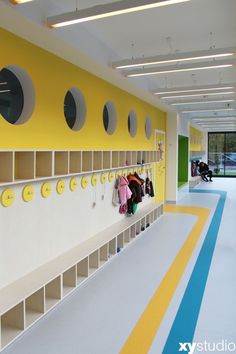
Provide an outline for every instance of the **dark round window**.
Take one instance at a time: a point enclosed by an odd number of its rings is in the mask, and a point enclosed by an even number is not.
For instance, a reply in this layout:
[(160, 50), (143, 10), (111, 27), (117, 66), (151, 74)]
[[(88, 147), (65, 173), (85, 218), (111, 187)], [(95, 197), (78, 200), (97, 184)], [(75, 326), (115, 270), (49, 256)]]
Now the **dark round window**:
[(67, 124), (72, 130), (74, 126), (76, 121), (76, 104), (73, 96), (71, 92), (69, 91), (68, 91), (65, 97), (64, 104), (64, 113), (66, 120)]
[(0, 71), (0, 113), (5, 120), (14, 125), (19, 119), (22, 113), (24, 105), (24, 96), (22, 87), (20, 82), (15, 74), (11, 71), (5, 68)]
[(137, 120), (136, 113), (134, 111), (130, 111), (130, 112), (128, 116), (128, 130), (131, 137), (135, 137), (135, 136), (137, 132)]
[(76, 131), (80, 130), (83, 126), (85, 121), (86, 115), (86, 106), (85, 99), (81, 91), (77, 88), (70, 88), (72, 89), (68, 90), (65, 96), (64, 103), (64, 113), (67, 124), (72, 130)]
[(103, 112), (103, 123), (105, 131), (109, 134), (113, 134), (116, 128), (117, 119), (116, 116), (116, 112), (114, 104), (110, 101), (109, 101), (104, 105)]

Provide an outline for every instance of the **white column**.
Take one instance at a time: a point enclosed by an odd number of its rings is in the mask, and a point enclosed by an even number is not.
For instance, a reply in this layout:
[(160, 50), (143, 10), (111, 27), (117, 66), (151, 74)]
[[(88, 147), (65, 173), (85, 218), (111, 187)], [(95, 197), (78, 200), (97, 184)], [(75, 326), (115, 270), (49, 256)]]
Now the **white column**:
[(178, 165), (178, 114), (175, 112), (167, 112), (166, 140), (166, 201), (174, 203), (177, 201), (177, 187)]

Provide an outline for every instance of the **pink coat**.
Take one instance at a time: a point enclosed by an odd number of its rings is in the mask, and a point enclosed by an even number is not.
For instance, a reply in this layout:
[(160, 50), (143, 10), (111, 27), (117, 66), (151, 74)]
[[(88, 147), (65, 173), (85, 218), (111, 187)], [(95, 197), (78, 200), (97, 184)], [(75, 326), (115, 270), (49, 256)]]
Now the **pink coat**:
[(120, 202), (121, 206), (127, 203), (127, 202), (131, 197), (132, 193), (128, 185), (129, 183), (127, 178), (123, 176), (120, 176), (118, 184), (118, 189)]

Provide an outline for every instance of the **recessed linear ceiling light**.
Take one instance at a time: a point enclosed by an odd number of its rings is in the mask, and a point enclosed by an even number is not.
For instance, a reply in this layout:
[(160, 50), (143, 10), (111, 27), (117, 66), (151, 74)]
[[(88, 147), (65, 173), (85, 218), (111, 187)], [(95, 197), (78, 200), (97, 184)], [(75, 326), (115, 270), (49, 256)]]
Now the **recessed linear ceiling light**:
[(213, 103), (221, 103), (226, 102), (224, 103), (229, 102), (234, 102), (236, 101), (232, 99), (230, 100), (214, 100), (206, 101), (190, 102), (184, 102), (172, 103), (170, 104), (174, 106), (181, 105), (186, 105), (199, 104), (203, 104), (208, 103), (206, 104)]
[(4, 93), (11, 92), (11, 90), (0, 90), (0, 93)]
[(228, 95), (235, 94), (236, 92), (234, 91), (228, 91), (230, 92), (226, 92), (218, 93), (220, 92), (214, 93), (209, 93), (197, 94), (185, 95), (169, 96), (161, 97), (161, 99), (169, 99), (180, 98), (197, 97), (215, 95)]
[(9, 83), (6, 82), (0, 82), (0, 85), (5, 85)]
[(118, 69), (124, 69), (143, 66), (148, 66), (169, 63), (178, 62), (182, 62), (196, 60), (209, 59), (226, 57), (230, 56), (235, 55), (236, 51), (235, 47), (230, 48), (225, 48), (206, 50), (196, 51), (184, 53), (178, 53), (166, 55), (162, 55), (143, 58), (131, 59), (126, 59), (112, 63), (112, 67)]
[(21, 4), (33, 1), (34, 0), (10, 0), (11, 3), (16, 4)]
[(151, 9), (153, 8), (191, 1), (192, 0), (155, 0), (157, 1), (149, 0), (123, 0), (115, 2), (106, 4), (99, 5), (92, 7), (58, 15), (47, 18), (47, 23), (49, 27), (60, 27), (94, 20), (109, 17), (123, 14)]
[(124, 72), (123, 75), (127, 77), (134, 77), (145, 76), (163, 74), (179, 72), (193, 71), (200, 70), (206, 70), (231, 67), (235, 64), (236, 60), (235, 58), (235, 60), (213, 61), (209, 61), (201, 63), (189, 64), (179, 65), (165, 66), (157, 68), (149, 69), (140, 69), (134, 70), (130, 72)]
[(181, 113), (191, 113), (206, 112), (211, 112), (226, 111), (232, 111), (236, 110), (236, 107), (235, 109), (233, 108), (216, 109), (215, 109), (214, 108), (212, 109), (193, 110), (189, 110), (181, 111)]
[(226, 117), (222, 116), (220, 117), (218, 116), (214, 117), (210, 117), (200, 118), (193, 118), (192, 120), (195, 122), (205, 122), (207, 120), (212, 121), (223, 120), (227, 120), (227, 119), (231, 120), (235, 120), (236, 118), (236, 116), (224, 116)]
[(164, 91), (157, 91), (152, 93), (155, 95), (160, 95), (180, 93), (197, 92), (207, 91), (222, 90), (226, 90), (233, 89), (236, 87), (232, 86), (224, 86), (226, 87), (221, 87), (203, 88), (204, 87), (197, 89), (190, 89), (182, 90)]

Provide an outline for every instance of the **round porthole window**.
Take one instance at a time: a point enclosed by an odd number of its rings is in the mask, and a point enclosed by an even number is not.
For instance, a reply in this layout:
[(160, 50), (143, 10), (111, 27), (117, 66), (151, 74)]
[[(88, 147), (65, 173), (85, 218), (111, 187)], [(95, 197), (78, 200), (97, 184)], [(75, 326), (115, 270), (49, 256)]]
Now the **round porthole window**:
[(0, 113), (5, 120), (11, 124), (22, 124), (26, 122), (31, 116), (33, 112), (35, 104), (35, 93), (33, 84), (30, 78), (26, 72), (22, 69), (15, 66), (11, 65), (4, 68), (0, 71)]
[(152, 128), (151, 119), (148, 117), (147, 116), (145, 123), (145, 132), (147, 139), (150, 139), (152, 132)]
[(71, 88), (71, 89), (67, 91), (64, 101), (64, 113), (67, 124), (72, 130), (76, 131), (80, 130), (83, 126), (85, 121), (86, 113), (86, 105), (84, 97), (80, 90), (76, 88)]
[(128, 130), (131, 136), (131, 137), (135, 137), (135, 136), (137, 132), (137, 120), (136, 113), (134, 111), (130, 111), (129, 115), (128, 116)]
[(103, 111), (103, 123), (105, 131), (109, 134), (113, 134), (116, 128), (117, 119), (116, 114), (116, 112), (114, 104), (110, 101), (108, 101), (105, 105)]

